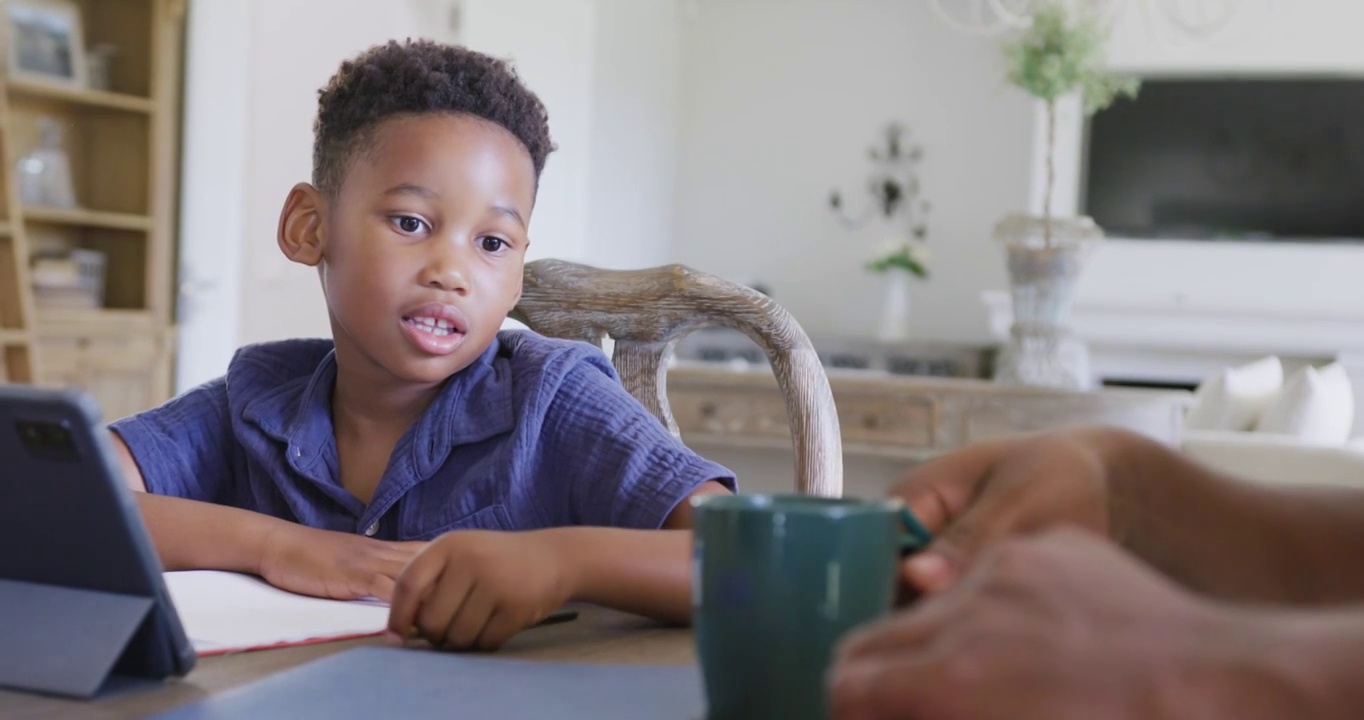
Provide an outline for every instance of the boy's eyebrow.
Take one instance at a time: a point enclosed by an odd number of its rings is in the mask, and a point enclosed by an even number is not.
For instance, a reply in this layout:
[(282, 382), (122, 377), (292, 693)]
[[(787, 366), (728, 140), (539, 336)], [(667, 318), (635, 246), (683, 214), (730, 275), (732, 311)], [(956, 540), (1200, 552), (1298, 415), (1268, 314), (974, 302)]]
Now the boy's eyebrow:
[(423, 186), (407, 183), (402, 183), (387, 190), (382, 194), (387, 195), (415, 195), (427, 199), (436, 199), (440, 196), (433, 190)]
[(524, 229), (527, 225), (519, 212), (515, 209), (510, 207), (498, 205), (493, 205), (492, 209), (501, 214), (506, 215), (517, 221)]

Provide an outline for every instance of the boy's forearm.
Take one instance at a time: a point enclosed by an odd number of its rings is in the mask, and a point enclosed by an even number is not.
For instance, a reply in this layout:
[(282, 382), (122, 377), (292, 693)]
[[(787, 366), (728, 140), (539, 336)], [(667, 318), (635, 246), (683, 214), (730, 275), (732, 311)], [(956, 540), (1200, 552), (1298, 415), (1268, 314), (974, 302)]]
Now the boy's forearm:
[(147, 493), (136, 493), (139, 508), (165, 570), (211, 569), (259, 574), (262, 558), (272, 533), (288, 528), (291, 524), (286, 521), (258, 513), (221, 505)]
[(542, 530), (569, 567), (574, 600), (596, 604), (652, 618), (667, 623), (686, 624), (690, 623), (691, 532), (687, 530), (634, 530), (592, 527), (570, 527)]
[(1364, 491), (1275, 487), (1225, 477), (1152, 440), (1119, 433), (1100, 441), (1106, 455), (1110, 486), (1112, 531), (1122, 544), (1175, 579), (1196, 590), (1223, 598), (1311, 604), (1364, 600), (1364, 576), (1357, 572), (1359, 554), (1364, 548)]

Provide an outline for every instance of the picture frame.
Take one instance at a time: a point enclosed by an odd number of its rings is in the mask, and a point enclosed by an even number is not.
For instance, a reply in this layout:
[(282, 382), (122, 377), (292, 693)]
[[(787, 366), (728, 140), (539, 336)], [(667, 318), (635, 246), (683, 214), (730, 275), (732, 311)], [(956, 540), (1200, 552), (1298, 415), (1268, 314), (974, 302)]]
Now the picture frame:
[(14, 79), (79, 88), (86, 88), (88, 72), (81, 9), (74, 0), (6, 0), (3, 4), (5, 8), (6, 60), (10, 78)]

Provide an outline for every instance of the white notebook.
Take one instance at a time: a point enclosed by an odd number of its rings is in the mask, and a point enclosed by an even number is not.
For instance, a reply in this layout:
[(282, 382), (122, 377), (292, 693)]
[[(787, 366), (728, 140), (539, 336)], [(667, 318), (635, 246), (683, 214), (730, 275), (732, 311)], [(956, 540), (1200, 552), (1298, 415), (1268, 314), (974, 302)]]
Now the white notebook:
[(304, 596), (277, 589), (255, 576), (215, 571), (165, 572), (165, 582), (176, 610), (196, 652), (201, 656), (326, 641), (381, 634), (387, 628), (389, 605), (375, 600), (339, 601)]

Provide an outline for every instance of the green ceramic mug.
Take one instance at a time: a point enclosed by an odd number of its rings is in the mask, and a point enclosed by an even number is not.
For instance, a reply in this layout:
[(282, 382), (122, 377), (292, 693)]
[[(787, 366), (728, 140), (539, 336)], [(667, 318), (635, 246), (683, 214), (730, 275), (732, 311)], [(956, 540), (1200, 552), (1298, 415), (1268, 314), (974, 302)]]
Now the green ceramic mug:
[(889, 612), (897, 593), (899, 559), (932, 539), (901, 502), (893, 500), (830, 499), (804, 495), (739, 495), (702, 495), (694, 500), (693, 619), (710, 720), (819, 720), (826, 717), (825, 674), (838, 639), (850, 629)]

